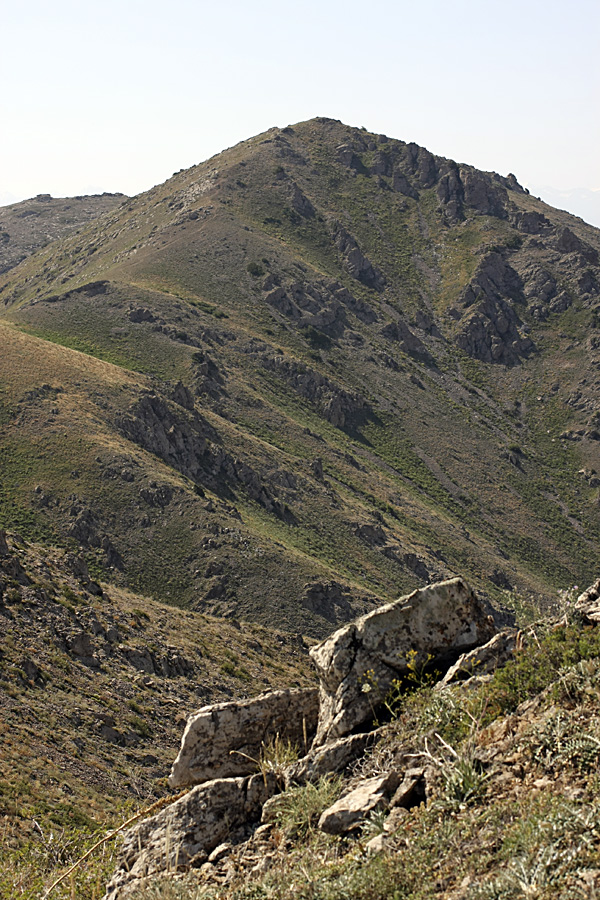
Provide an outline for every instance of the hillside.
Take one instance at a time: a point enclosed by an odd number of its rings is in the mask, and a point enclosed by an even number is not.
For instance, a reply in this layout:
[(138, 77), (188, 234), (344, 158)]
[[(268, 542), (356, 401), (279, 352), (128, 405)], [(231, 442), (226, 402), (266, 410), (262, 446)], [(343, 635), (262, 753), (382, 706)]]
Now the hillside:
[(221, 616), (232, 616), (318, 636), (370, 607), (419, 584), (461, 572), (498, 605), (526, 608), (553, 604), (558, 589), (594, 578), (599, 550), (598, 404), (600, 231), (527, 195), (513, 175), (503, 177), (431, 155), (428, 150), (322, 118), (260, 135), (172, 178), (90, 223), (82, 232), (43, 248), (0, 278), (3, 353), (0, 365), (3, 479), (0, 510), (4, 523), (30, 537), (83, 552), (92, 572), (155, 598)]
[(77, 230), (95, 218), (115, 208), (126, 199), (125, 195), (105, 193), (100, 195), (92, 195), (69, 198), (54, 198), (47, 194), (42, 194), (31, 199), (0, 207), (0, 273), (8, 271), (38, 249)]
[[(252, 695), (271, 686), (306, 685), (315, 680), (307, 660), (307, 648), (298, 636), (179, 610), (92, 579), (81, 557), (46, 546), (25, 543), (19, 536), (0, 533), (0, 810), (2, 819), (0, 897), (37, 897), (53, 871), (77, 856), (107, 828), (167, 793), (166, 774), (179, 745), (181, 731), (191, 710), (209, 703)], [(105, 859), (107, 876), (110, 870), (110, 858)]]

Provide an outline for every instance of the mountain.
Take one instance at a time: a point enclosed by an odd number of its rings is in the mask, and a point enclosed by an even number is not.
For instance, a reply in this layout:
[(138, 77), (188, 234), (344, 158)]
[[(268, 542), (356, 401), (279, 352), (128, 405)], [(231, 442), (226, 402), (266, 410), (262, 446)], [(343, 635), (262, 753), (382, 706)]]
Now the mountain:
[(94, 218), (115, 208), (127, 198), (121, 194), (104, 193), (99, 195), (83, 196), (61, 199), (53, 198), (48, 194), (41, 194), (32, 199), (0, 207), (0, 273), (8, 271), (32, 253), (52, 241), (67, 235), (86, 224)]
[(481, 172), (411, 144), (321, 118), (254, 137), (91, 220), (80, 232), (52, 241), (0, 277), (2, 356), (0, 363), (1, 520), (24, 538), (84, 554), (92, 576), (192, 610), (256, 622), (319, 637), (350, 618), (425, 582), (460, 573), (497, 605), (523, 611), (553, 605), (558, 590), (594, 579), (600, 547), (598, 451), (600, 437), (599, 230), (530, 196), (513, 177)]

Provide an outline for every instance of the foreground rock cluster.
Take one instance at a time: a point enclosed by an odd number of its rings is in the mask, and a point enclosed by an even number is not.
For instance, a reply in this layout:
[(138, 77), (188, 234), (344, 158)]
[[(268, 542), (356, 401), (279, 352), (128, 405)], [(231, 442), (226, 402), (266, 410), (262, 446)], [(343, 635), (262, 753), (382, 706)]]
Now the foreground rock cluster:
[[(324, 775), (344, 771), (378, 741), (378, 730), (373, 728), (374, 715), (393, 682), (405, 680), (416, 667), (461, 673), (461, 659), (471, 666), (474, 651), (490, 663), (495, 653), (506, 655), (507, 639), (499, 639), (492, 617), (462, 579), (457, 578), (420, 589), (347, 625), (310, 651), (320, 679), (320, 689), (273, 691), (253, 699), (206, 707), (190, 716), (169, 780), (172, 788), (192, 785), (191, 790), (154, 816), (131, 829), (125, 836), (120, 863), (107, 889), (107, 900), (118, 900), (131, 894), (147, 877), (209, 865), (227, 854), (229, 845), (238, 844), (274, 820), (282, 791), (292, 786), (316, 781)], [(403, 771), (394, 770), (361, 782), (322, 814), (319, 826), (325, 833), (346, 833), (356, 828), (370, 813), (387, 806), (404, 808), (424, 800), (424, 771), (408, 763)], [(286, 766), (259, 766), (264, 749), (275, 741), (284, 747), (292, 744), (304, 750), (304, 757)], [(491, 646), (487, 656), (482, 648)]]
[[(384, 729), (377, 726), (376, 714), (390, 686), (400, 684), (414, 672), (436, 671), (436, 691), (458, 682), (479, 682), (512, 657), (522, 638), (515, 627), (497, 631), (493, 619), (464, 581), (457, 578), (420, 589), (351, 623), (310, 650), (320, 678), (320, 690), (272, 691), (251, 700), (206, 707), (190, 717), (170, 778), (171, 787), (194, 785), (189, 792), (126, 834), (119, 865), (108, 887), (105, 900), (121, 900), (156, 876), (200, 868), (206, 876), (226, 865), (236, 846), (244, 846), (244, 855), (258, 859), (256, 871), (260, 871), (262, 846), (286, 799), (288, 788), (318, 781), (322, 776), (343, 773), (354, 764), (354, 772), (341, 796), (320, 815), (317, 828), (330, 835), (357, 834), (373, 814), (386, 810), (385, 829), (366, 844), (368, 852), (379, 852), (411, 808), (427, 800), (430, 780), (436, 776), (426, 759), (416, 760), (410, 752), (398, 755), (376, 775), (356, 775), (356, 762), (375, 747)], [(269, 767), (258, 763), (269, 739), (306, 748), (306, 754), (296, 762)], [(600, 622), (600, 579), (575, 602), (569, 617), (587, 625)]]

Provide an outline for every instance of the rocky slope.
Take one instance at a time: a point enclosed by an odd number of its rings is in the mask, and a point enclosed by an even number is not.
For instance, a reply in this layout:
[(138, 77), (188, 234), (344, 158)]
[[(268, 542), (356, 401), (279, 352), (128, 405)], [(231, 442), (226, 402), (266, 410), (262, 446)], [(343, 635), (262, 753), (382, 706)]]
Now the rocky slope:
[(116, 208), (127, 199), (123, 194), (104, 193), (99, 195), (80, 196), (69, 198), (54, 198), (47, 194), (40, 194), (34, 198), (6, 206), (0, 207), (0, 273), (8, 271), (41, 247), (80, 229), (93, 219)]
[[(310, 722), (313, 691), (280, 692), (243, 703), (209, 707), (189, 720), (170, 783), (196, 785), (160, 812), (126, 832), (118, 866), (106, 893), (107, 900), (159, 897), (202, 898), (298, 897), (445, 898), (592, 896), (598, 883), (600, 853), (598, 784), (592, 776), (600, 754), (597, 694), (600, 608), (600, 580), (570, 605), (562, 621), (539, 623), (523, 632), (508, 628), (483, 643), (494, 629), (477, 600), (459, 578), (418, 591), (353, 623), (357, 651), (348, 665), (348, 625), (310, 652), (320, 674), (319, 727), (310, 751), (291, 732), (301, 717)], [(283, 704), (290, 713), (271, 755), (246, 754), (236, 777), (226, 777), (227, 747), (236, 748), (245, 737), (247, 717), (259, 730), (275, 723)], [(355, 682), (368, 686), (369, 707), (361, 714), (353, 691), (338, 695), (352, 733), (339, 737), (343, 716), (333, 713), (329, 700), (332, 684), (349, 665)], [(215, 736), (224, 755), (199, 771), (196, 765)], [(290, 763), (291, 742), (303, 758)], [(382, 714), (392, 721), (380, 726)]]
[(2, 518), (25, 534), (82, 551), (93, 570), (158, 598), (221, 615), (242, 617), (322, 636), (343, 621), (426, 581), (462, 572), (498, 604), (510, 604), (513, 588), (526, 604), (552, 604), (560, 587), (591, 580), (598, 553), (598, 325), (600, 232), (528, 195), (513, 176), (500, 176), (434, 156), (423, 148), (322, 118), (283, 129), (273, 129), (173, 178), (94, 221), (79, 235), (51, 244), (0, 278), (3, 305), (0, 415), (4, 426), (0, 449), (7, 475), (0, 496)]
[(197, 613), (182, 611), (92, 579), (82, 558), (50, 547), (30, 544), (19, 537), (0, 532), (0, 814), (2, 825), (0, 852), (5, 863), (0, 879), (0, 897), (35, 897), (54, 866), (60, 866), (115, 819), (122, 821), (128, 812), (168, 793), (166, 776), (179, 742), (182, 727), (190, 711), (209, 702), (250, 696), (270, 687), (304, 686), (314, 681), (301, 637), (232, 621), (225, 622)]

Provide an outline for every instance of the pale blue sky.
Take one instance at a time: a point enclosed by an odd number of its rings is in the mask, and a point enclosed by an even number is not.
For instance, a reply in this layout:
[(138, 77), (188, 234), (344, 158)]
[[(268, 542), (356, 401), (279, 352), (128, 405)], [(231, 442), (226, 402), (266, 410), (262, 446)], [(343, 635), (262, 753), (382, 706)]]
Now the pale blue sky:
[(540, 191), (542, 185), (560, 192), (600, 189), (600, 3), (596, 0), (503, 0), (409, 0), (321, 0), (206, 3), (202, 0), (93, 0), (20, 0), (20, 4), (4, 0), (0, 31), (0, 204), (44, 192), (59, 196), (107, 190), (134, 194), (260, 131), (322, 114), (426, 146), (433, 152), (505, 174), (512, 170), (521, 182)]

